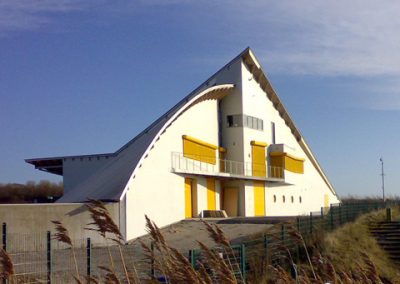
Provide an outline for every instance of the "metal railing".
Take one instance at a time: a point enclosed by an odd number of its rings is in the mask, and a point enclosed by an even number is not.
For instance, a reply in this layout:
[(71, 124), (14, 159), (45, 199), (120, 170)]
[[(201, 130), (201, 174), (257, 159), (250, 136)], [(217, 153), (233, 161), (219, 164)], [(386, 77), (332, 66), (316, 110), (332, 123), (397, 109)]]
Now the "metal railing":
[(224, 159), (216, 159), (208, 157), (191, 154), (189, 158), (182, 153), (176, 152), (171, 152), (171, 166), (174, 171), (180, 171), (189, 173), (222, 175), (227, 174), (232, 176), (253, 177), (260, 177), (280, 179), (284, 180), (284, 169), (280, 167), (274, 167), (261, 165), (255, 165), (254, 170), (252, 162), (242, 162)]

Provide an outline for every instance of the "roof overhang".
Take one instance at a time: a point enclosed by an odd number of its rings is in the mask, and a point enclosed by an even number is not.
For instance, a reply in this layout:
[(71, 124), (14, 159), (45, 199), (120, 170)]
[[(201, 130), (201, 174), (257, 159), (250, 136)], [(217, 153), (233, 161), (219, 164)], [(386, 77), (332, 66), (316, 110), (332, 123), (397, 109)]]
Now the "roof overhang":
[(27, 159), (25, 160), (26, 162), (35, 166), (35, 169), (63, 176), (63, 159), (61, 158), (42, 158), (40, 159)]
[(54, 174), (63, 176), (63, 161), (66, 159), (78, 159), (93, 158), (106, 157), (110, 157), (116, 155), (113, 153), (106, 153), (104, 154), (79, 155), (71, 156), (65, 156), (53, 157), (39, 158), (25, 159), (25, 163), (26, 162), (35, 166), (35, 169)]

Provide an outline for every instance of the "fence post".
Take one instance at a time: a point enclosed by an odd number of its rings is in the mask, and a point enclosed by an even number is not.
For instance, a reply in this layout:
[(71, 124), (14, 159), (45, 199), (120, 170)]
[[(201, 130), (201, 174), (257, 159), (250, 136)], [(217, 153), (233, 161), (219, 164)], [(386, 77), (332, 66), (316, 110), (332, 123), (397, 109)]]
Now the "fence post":
[(313, 214), (314, 213), (310, 212), (309, 223), (309, 230), (310, 236), (313, 232)]
[(300, 217), (298, 217), (300, 216), (296, 217), (296, 224), (298, 233), (302, 234), (300, 230), (301, 230)]
[(339, 215), (340, 225), (344, 224), (343, 223), (342, 216), (342, 208), (340, 202), (339, 204)]
[(330, 229), (333, 230), (333, 207), (331, 203), (330, 208)]
[(189, 250), (189, 256), (190, 262), (193, 268), (195, 268), (195, 250)]
[(245, 281), (246, 277), (246, 262), (245, 249), (245, 245), (243, 244), (242, 243), (240, 248), (241, 256), (241, 271), (244, 283), (247, 281)]
[(91, 244), (91, 239), (89, 238), (87, 238), (86, 245), (86, 272), (88, 280), (89, 284), (90, 283), (91, 269), (91, 249), (92, 251)]
[(282, 243), (284, 246), (285, 236), (285, 224), (282, 224), (281, 227), (281, 237)]
[[(2, 225), (2, 247), (5, 252), (7, 249), (7, 224), (4, 222)], [(4, 278), (4, 280), (0, 282), (2, 283), (5, 284), (9, 283), (8, 282), (8, 280)]]
[(264, 232), (263, 236), (264, 248), (265, 253), (264, 254), (266, 259), (268, 256), (268, 241), (267, 236)]
[(52, 266), (51, 243), (51, 232), (49, 231), (47, 231), (47, 283), (51, 283), (51, 278)]
[[(151, 262), (151, 275), (153, 279), (155, 276), (155, 266), (154, 257), (152, 257)], [(152, 254), (154, 255), (154, 244), (155, 243), (151, 242), (150, 246)], [(189, 258), (191, 255), (191, 251), (189, 251)], [(193, 264), (192, 265), (193, 267)]]
[(7, 249), (7, 225), (8, 224), (4, 223), (2, 225), (2, 247), (5, 252)]

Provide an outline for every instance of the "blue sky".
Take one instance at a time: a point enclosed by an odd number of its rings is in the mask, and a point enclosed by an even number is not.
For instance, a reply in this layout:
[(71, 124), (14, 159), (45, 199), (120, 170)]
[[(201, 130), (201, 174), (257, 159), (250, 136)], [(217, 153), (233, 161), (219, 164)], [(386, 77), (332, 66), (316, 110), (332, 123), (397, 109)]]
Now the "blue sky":
[(24, 162), (24, 158), (111, 152), (116, 150), (249, 45), (261, 62), (275, 88), (340, 195), (380, 195), (380, 156), (384, 157), (386, 173), (386, 189), (389, 194), (400, 194), (400, 177), (398, 173), (400, 161), (400, 38), (397, 33), (400, 28), (400, 1), (358, 1), (221, 1), (159, 0), (137, 1), (24, 0), (0, 1), (0, 183), (47, 179), (57, 181), (57, 176), (39, 172)]

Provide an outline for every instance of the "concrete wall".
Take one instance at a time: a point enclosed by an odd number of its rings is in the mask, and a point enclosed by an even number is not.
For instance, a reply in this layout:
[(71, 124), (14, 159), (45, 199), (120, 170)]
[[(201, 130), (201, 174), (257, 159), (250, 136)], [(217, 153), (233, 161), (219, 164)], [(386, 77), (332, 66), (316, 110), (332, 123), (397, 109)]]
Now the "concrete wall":
[[(49, 230), (55, 233), (54, 226), (51, 222), (53, 220), (61, 221), (69, 232), (71, 239), (76, 240), (84, 239), (88, 237), (92, 238), (94, 244), (103, 242), (104, 241), (97, 233), (83, 229), (92, 221), (85, 205), (81, 203), (69, 204), (22, 204), (0, 205), (0, 223), (7, 223), (7, 234), (24, 234), (43, 233)], [(106, 206), (117, 225), (119, 225), (119, 203), (108, 203)]]

